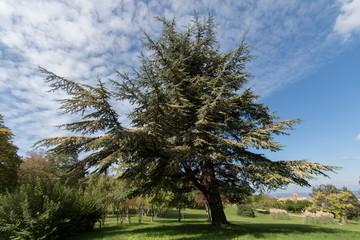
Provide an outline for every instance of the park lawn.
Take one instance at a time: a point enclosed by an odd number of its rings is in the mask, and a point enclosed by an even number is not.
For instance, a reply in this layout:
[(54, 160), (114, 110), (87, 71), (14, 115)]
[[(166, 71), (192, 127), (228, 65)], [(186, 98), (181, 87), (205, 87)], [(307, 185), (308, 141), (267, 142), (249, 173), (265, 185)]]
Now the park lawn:
[(68, 238), (66, 240), (132, 240), (138, 239), (142, 240), (165, 239), (182, 239), (186, 240), (195, 239), (218, 239), (222, 240), (237, 239), (300, 239), (331, 240), (360, 239), (360, 225), (356, 224), (334, 225), (314, 226), (304, 225), (302, 217), (291, 216), (290, 220), (272, 220), (269, 215), (257, 213), (255, 218), (249, 218), (237, 216), (235, 207), (226, 207), (226, 214), (228, 219), (231, 224), (226, 226), (212, 227), (206, 220), (205, 210), (189, 210), (184, 211), (184, 219), (180, 222), (177, 221), (177, 212), (170, 210), (167, 218), (155, 218), (152, 224), (149, 217), (143, 217), (141, 225), (137, 223), (138, 217), (133, 215), (131, 224), (126, 223), (117, 225), (115, 216), (108, 217), (105, 227), (97, 228), (92, 232)]

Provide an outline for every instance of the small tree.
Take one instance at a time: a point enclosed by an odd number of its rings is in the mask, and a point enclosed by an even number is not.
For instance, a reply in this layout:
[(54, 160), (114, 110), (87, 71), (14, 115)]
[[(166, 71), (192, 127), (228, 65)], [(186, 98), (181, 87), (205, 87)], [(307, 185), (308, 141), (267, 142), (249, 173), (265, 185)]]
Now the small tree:
[(327, 195), (322, 192), (316, 192), (313, 196), (312, 206), (307, 209), (313, 211), (321, 211), (334, 213), (337, 218), (344, 223), (345, 223), (347, 219), (352, 218), (357, 218), (360, 214), (360, 204), (358, 200), (354, 194), (346, 188), (337, 189), (337, 191)]
[[(273, 136), (286, 134), (299, 120), (281, 120), (272, 114), (267, 106), (257, 102), (258, 96), (245, 87), (251, 75), (246, 71), (245, 66), (250, 60), (249, 46), (243, 39), (235, 50), (223, 54), (215, 36), (215, 26), (212, 15), (202, 21), (195, 14), (190, 24), (177, 32), (175, 20), (170, 21), (158, 17), (164, 28), (156, 41), (145, 33), (145, 47), (149, 54), (142, 55), (140, 68), (132, 74), (119, 73), (120, 80), (112, 82), (115, 88), (111, 92), (100, 79), (95, 87), (77, 83), (40, 68), (47, 76), (46, 81), (51, 86), (53, 91), (65, 90), (71, 98), (61, 100), (63, 110), (67, 113), (76, 113), (83, 117), (81, 121), (63, 125), (64, 129), (80, 134), (80, 136), (59, 137), (41, 140), (41, 144), (52, 148), (55, 153), (84, 152), (88, 153), (81, 163), (87, 167), (96, 166), (99, 171), (103, 171), (113, 164), (119, 161), (127, 166), (122, 177), (131, 181), (137, 178), (139, 193), (150, 191), (156, 186), (161, 186), (170, 181), (190, 181), (206, 198), (211, 211), (212, 224), (216, 226), (228, 223), (223, 209), (222, 196), (235, 203), (257, 189), (285, 187), (289, 182), (309, 187), (308, 179), (315, 175), (326, 175), (324, 171), (333, 170), (331, 166), (303, 161), (272, 161), (261, 154), (256, 153), (251, 149), (264, 149), (275, 151), (281, 150), (283, 146), (273, 140)], [(128, 101), (135, 106), (129, 115), (132, 125), (128, 130), (119, 121), (119, 115), (111, 106), (111, 100)]]
[(129, 201), (128, 194), (129, 196), (129, 191), (124, 184), (124, 182), (114, 178), (115, 177), (111, 177), (111, 188), (110, 192), (106, 197), (108, 201), (112, 206), (117, 218), (117, 224), (119, 224), (119, 217), (121, 225), (124, 221), (124, 217), (127, 212), (128, 214), (129, 203), (130, 199)]
[(162, 188), (153, 189), (153, 191), (151, 194), (148, 194), (149, 204), (151, 208), (151, 212), (152, 220), (153, 222), (153, 217), (155, 217), (158, 215), (161, 217), (165, 217), (166, 214), (171, 202), (174, 198), (174, 193), (170, 191), (166, 190)]
[(312, 205), (311, 201), (307, 200), (299, 200), (295, 202), (295, 204), (294, 208), (295, 212), (301, 212), (305, 210)]
[(20, 166), (19, 171), (19, 184), (24, 184), (41, 179), (44, 181), (57, 182), (60, 178), (55, 166), (54, 162), (49, 161), (44, 151), (32, 151), (27, 153), (27, 156), (23, 160)]
[(103, 211), (102, 210), (103, 214), (102, 217), (99, 221), (100, 225), (100, 227), (104, 225), (105, 225), (106, 216), (108, 215), (108, 210), (111, 204), (111, 199), (107, 197), (111, 193), (112, 187), (112, 177), (106, 175), (105, 173), (97, 175), (95, 174), (91, 174), (88, 179), (87, 185), (86, 192), (94, 196), (97, 201), (97, 204), (102, 207)]
[(279, 205), (281, 205), (281, 209), (283, 209), (289, 212), (295, 212), (295, 203), (296, 205), (295, 201), (289, 199), (284, 202)]
[(312, 193), (310, 194), (312, 197), (318, 193), (318, 192), (322, 192), (323, 194), (328, 195), (334, 193), (339, 193), (339, 189), (337, 189), (334, 185), (328, 184), (322, 184), (312, 188)]

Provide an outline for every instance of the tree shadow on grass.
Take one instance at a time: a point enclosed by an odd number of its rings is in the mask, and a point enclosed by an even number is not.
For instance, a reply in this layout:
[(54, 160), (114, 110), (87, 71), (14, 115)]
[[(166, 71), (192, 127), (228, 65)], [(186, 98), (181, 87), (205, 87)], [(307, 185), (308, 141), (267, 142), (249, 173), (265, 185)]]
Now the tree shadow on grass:
[[(142, 239), (145, 237), (149, 238), (174, 239), (215, 239), (228, 240), (243, 237), (249, 237), (257, 239), (261, 239), (265, 238), (270, 239), (275, 236), (279, 237), (280, 236), (286, 239), (289, 237), (299, 239), (311, 239), (317, 236), (321, 236), (321, 239), (329, 239), (327, 236), (332, 236), (330, 239), (342, 239), (343, 234), (350, 233), (350, 235), (345, 239), (350, 239), (357, 233), (336, 229), (298, 224), (271, 224), (249, 223), (239, 223), (214, 227), (207, 223), (196, 222), (190, 222), (174, 224), (160, 224), (156, 225), (152, 224), (136, 224), (112, 226), (100, 229), (96, 229), (94, 232), (85, 234), (72, 239), (119, 239), (117, 240), (127, 239), (130, 235), (132, 239)], [(339, 235), (334, 233), (341, 233)]]

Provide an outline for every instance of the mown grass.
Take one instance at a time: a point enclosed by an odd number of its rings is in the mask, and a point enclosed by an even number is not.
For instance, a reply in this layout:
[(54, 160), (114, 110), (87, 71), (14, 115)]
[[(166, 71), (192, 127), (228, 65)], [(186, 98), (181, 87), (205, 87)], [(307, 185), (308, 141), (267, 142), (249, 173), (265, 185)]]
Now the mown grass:
[(135, 223), (138, 219), (134, 216), (131, 224), (126, 223), (117, 225), (115, 216), (107, 219), (107, 224), (102, 228), (96, 228), (93, 232), (87, 233), (69, 238), (66, 240), (132, 240), (139, 239), (143, 240), (166, 239), (182, 239), (186, 240), (193, 239), (218, 239), (222, 240), (239, 239), (290, 239), (340, 240), (349, 239), (353, 240), (360, 239), (360, 225), (356, 224), (334, 225), (318, 226), (304, 225), (302, 217), (291, 216), (291, 220), (273, 220), (269, 215), (257, 213), (255, 218), (251, 218), (241, 217), (236, 215), (236, 209), (229, 206), (226, 210), (227, 218), (231, 224), (218, 227), (212, 227), (206, 220), (205, 210), (186, 210), (184, 216), (186, 217), (180, 222), (177, 221), (177, 213), (170, 210), (167, 218), (157, 218), (151, 223), (149, 217), (144, 217), (141, 224)]

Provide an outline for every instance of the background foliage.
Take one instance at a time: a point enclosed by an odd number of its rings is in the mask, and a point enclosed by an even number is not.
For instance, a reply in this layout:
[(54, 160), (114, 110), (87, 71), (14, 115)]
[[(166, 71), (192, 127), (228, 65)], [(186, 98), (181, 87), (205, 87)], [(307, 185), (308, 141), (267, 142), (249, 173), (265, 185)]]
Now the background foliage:
[(18, 178), (18, 169), (21, 163), (21, 159), (17, 153), (18, 148), (13, 144), (13, 139), (14, 135), (4, 124), (3, 116), (0, 113), (0, 193), (4, 192), (7, 189), (12, 190), (16, 187)]

